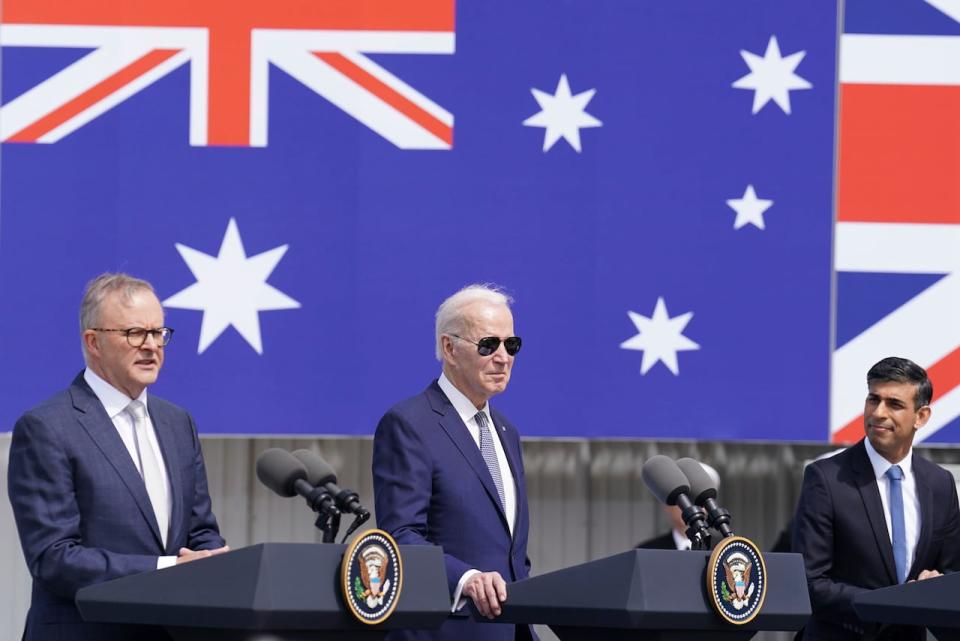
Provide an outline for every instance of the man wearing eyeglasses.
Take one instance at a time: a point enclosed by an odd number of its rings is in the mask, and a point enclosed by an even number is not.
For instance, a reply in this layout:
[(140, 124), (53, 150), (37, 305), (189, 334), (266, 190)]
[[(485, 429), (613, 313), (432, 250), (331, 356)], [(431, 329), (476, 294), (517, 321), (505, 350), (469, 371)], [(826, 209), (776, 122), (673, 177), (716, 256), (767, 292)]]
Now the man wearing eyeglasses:
[(164, 313), (150, 283), (124, 274), (104, 274), (91, 281), (84, 295), (80, 313), (82, 347), (87, 366), (64, 391), (25, 413), (16, 423), (11, 444), (8, 489), (26, 562), (33, 578), (32, 600), (24, 634), (24, 641), (55, 639), (88, 640), (169, 639), (161, 628), (84, 623), (73, 602), (77, 591), (86, 585), (186, 562), (227, 551), (211, 508), (205, 470), (195, 425), (187, 411), (147, 393), (146, 388), (157, 380), (173, 330), (164, 326)]
[(530, 626), (474, 623), (461, 612), (466, 599), (471, 599), (481, 615), (493, 619), (501, 613), (501, 603), (507, 599), (507, 583), (528, 577), (530, 564), (526, 553), (529, 523), (520, 439), (516, 428), (489, 404), (489, 400), (506, 389), (521, 339), (515, 336), (509, 298), (499, 291), (479, 284), (461, 289), (442, 303), (436, 313), (436, 357), (442, 364), (442, 374), (420, 394), (393, 406), (379, 422), (374, 440), (373, 473), (378, 526), (390, 532), (400, 544), (430, 544), (443, 546), (448, 584), (455, 614), (436, 632), (392, 632), (390, 639), (509, 640), (532, 637)]

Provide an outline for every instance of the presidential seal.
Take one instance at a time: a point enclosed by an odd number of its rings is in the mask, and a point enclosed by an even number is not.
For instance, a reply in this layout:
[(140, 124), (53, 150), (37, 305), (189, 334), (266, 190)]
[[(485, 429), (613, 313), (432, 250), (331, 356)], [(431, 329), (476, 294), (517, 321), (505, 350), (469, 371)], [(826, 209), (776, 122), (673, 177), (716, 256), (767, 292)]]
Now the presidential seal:
[(726, 621), (738, 625), (748, 623), (759, 613), (765, 597), (767, 584), (766, 569), (761, 552), (753, 542), (743, 537), (736, 536), (722, 539), (714, 549), (709, 559), (706, 576), (708, 597), (715, 611)]
[(343, 597), (354, 616), (360, 621), (367, 624), (377, 624), (383, 622), (392, 614), (398, 601), (402, 586), (402, 562), (397, 544), (389, 534), (381, 530), (374, 529), (365, 532), (350, 544), (344, 554), (341, 572)]

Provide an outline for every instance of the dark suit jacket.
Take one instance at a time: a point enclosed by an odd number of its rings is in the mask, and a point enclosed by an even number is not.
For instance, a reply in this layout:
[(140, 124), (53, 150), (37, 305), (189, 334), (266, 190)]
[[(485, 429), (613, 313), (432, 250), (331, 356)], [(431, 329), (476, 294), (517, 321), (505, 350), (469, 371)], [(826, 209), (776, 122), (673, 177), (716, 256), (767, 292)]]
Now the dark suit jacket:
[[(467, 570), (498, 571), (507, 583), (528, 577), (530, 564), (526, 554), (529, 524), (521, 446), (517, 430), (499, 413), (491, 409), (491, 415), (509, 461), (516, 488), (517, 506), (514, 534), (510, 534), (495, 486), (477, 445), (451, 403), (435, 381), (423, 392), (392, 407), (379, 422), (374, 440), (373, 471), (377, 523), (401, 544), (430, 544), (443, 546), (449, 590), (452, 596), (461, 577)], [(396, 633), (390, 638), (479, 639), (514, 639), (514, 625), (476, 623), (464, 618), (453, 617), (444, 624), (439, 633)]]
[(676, 543), (674, 539), (672, 530), (670, 530), (665, 533), (639, 543), (636, 547), (642, 549), (652, 549), (673, 550), (677, 550)]
[(155, 570), (159, 555), (176, 555), (180, 547), (209, 550), (224, 545), (211, 509), (200, 445), (192, 418), (182, 409), (152, 395), (147, 404), (163, 455), (171, 488), (172, 511), (167, 546), (162, 546), (159, 529), (143, 481), (104, 407), (80, 374), (67, 389), (25, 413), (14, 426), (10, 455), (8, 488), (24, 555), (34, 581), (24, 640), (48, 641), (52, 639), (88, 640), (164, 638), (158, 628), (129, 629), (125, 627), (83, 623), (73, 599), (81, 587), (140, 572)]
[[(876, 630), (860, 621), (852, 607), (853, 596), (866, 591), (897, 584), (894, 558), (878, 486), (862, 439), (858, 444), (833, 457), (813, 463), (807, 467), (794, 522), (793, 550), (803, 554), (813, 613), (805, 629), (804, 640), (829, 639), (848, 640), (870, 638)], [(907, 579), (915, 579), (921, 570), (934, 569), (944, 572), (960, 570), (960, 542), (957, 535), (960, 519), (956, 487), (952, 475), (933, 463), (914, 453), (913, 465), (920, 508), (920, 532), (914, 561)], [(882, 629), (878, 638), (923, 639), (923, 629), (895, 627)]]
[[(636, 547), (640, 549), (651, 549), (678, 550), (673, 535), (673, 531), (670, 530), (665, 533), (639, 543)], [(722, 536), (720, 533), (710, 529), (711, 537), (711, 548), (721, 540)]]

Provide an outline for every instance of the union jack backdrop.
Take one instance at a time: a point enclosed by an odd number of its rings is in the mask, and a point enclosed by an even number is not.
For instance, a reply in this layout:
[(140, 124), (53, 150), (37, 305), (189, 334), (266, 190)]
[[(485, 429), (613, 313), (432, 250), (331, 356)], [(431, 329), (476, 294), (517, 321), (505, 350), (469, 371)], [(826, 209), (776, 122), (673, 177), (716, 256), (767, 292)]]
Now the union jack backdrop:
[(855, 440), (869, 364), (887, 354), (903, 354), (930, 368), (938, 391), (933, 423), (920, 437), (960, 441), (960, 295), (953, 271), (960, 261), (960, 9), (954, 0), (862, 0), (845, 2), (531, 0), (527, 2), (431, 0), (204, 0), (4, 0), (0, 17), (0, 428), (9, 430), (21, 411), (65, 386), (81, 367), (76, 308), (86, 281), (101, 271), (124, 270), (153, 281), (175, 333), (155, 392), (193, 411), (202, 432), (233, 434), (369, 434), (389, 405), (422, 389), (440, 370), (433, 356), (433, 313), (440, 300), (469, 282), (498, 282), (515, 296), (516, 332), (525, 339), (508, 392), (492, 401), (529, 435), (791, 440)]
[(847, 1), (839, 67), (839, 147), (834, 262), (837, 275), (836, 347), (832, 361), (831, 438), (844, 443), (862, 436), (863, 385), (861, 373), (886, 354), (906, 355), (928, 369), (935, 391), (931, 420), (917, 435), (924, 440), (942, 442), (960, 441), (960, 117), (960, 3), (952, 0), (931, 0), (927, 2), (851, 0)]

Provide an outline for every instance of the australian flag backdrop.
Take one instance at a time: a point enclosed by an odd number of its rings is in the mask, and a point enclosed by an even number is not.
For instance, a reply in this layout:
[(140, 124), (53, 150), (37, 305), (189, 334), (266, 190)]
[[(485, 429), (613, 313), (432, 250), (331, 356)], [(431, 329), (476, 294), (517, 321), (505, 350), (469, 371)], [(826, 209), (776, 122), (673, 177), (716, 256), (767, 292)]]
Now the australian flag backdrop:
[(206, 434), (369, 434), (388, 406), (423, 389), (441, 370), (433, 355), (433, 316), (439, 301), (469, 282), (498, 282), (514, 297), (515, 330), (524, 340), (508, 391), (493, 401), (530, 436), (847, 441), (857, 438), (868, 365), (889, 353), (911, 357), (930, 369), (937, 391), (933, 422), (920, 438), (960, 441), (960, 81), (960, 11), (953, 0), (766, 1), (652, 0), (285, 0), (4, 0), (0, 17), (0, 429), (9, 430), (20, 413), (69, 383), (82, 366), (77, 314), (84, 283), (102, 271), (125, 271), (152, 281), (176, 332), (154, 392), (190, 409)]

